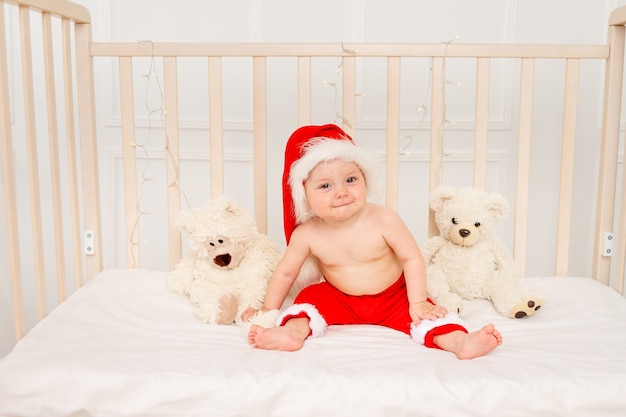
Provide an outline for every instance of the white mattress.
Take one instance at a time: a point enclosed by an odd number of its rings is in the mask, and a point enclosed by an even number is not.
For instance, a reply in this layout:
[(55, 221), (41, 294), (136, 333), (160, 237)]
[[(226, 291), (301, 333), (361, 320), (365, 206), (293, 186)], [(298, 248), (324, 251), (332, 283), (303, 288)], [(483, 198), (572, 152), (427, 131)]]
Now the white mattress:
[(205, 325), (198, 321), (187, 299), (167, 292), (164, 273), (139, 270), (112, 270), (101, 273), (38, 324), (0, 363), (0, 416), (177, 416), (447, 416), (626, 416), (626, 301), (614, 291), (588, 278), (535, 278), (530, 280), (547, 294), (548, 301), (535, 317), (518, 320), (500, 317), (486, 301), (467, 302), (464, 317), (470, 331), (492, 320), (503, 334), (504, 344), (487, 356), (469, 361), (459, 361), (451, 354), (417, 345), (407, 335), (377, 326), (332, 326), (322, 338), (308, 340), (299, 352), (261, 351), (248, 347), (245, 330), (234, 326)]

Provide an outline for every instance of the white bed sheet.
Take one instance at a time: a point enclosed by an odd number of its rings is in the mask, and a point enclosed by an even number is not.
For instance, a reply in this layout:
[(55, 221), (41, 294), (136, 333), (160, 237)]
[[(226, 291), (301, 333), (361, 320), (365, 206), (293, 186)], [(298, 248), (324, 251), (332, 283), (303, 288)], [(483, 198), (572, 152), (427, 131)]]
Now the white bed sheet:
[(547, 303), (535, 317), (519, 320), (500, 317), (486, 301), (466, 302), (464, 317), (470, 331), (491, 320), (503, 332), (504, 344), (487, 356), (469, 361), (458, 361), (452, 354), (419, 346), (402, 333), (376, 326), (332, 326), (322, 338), (308, 340), (299, 352), (261, 351), (248, 347), (245, 330), (234, 326), (205, 325), (198, 321), (187, 299), (168, 292), (165, 286), (166, 273), (140, 270), (112, 270), (101, 273), (38, 324), (0, 363), (0, 416), (179, 416), (483, 416), (626, 416), (626, 301), (614, 291), (588, 278), (541, 278), (527, 279), (547, 294)]

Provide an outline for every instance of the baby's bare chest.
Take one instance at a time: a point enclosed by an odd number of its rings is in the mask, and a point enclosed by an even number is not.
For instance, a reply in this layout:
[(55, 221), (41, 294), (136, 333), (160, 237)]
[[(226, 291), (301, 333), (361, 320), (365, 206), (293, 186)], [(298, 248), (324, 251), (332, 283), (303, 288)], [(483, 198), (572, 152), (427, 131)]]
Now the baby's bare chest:
[(316, 239), (312, 244), (311, 249), (313, 254), (324, 264), (331, 266), (337, 266), (347, 264), (367, 264), (372, 262), (376, 262), (385, 257), (391, 256), (391, 251), (382, 236), (375, 234), (346, 234), (337, 233), (330, 234), (324, 239)]

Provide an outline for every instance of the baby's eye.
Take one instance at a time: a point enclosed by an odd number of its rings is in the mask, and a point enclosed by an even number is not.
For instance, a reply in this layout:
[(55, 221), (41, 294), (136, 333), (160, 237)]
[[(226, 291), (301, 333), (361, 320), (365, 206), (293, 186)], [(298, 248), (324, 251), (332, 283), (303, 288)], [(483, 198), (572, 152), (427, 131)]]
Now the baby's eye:
[(458, 219), (456, 218), (452, 218), (451, 220), (454, 225), (455, 223), (455, 225), (459, 223)]
[(354, 177), (351, 177), (347, 178), (346, 182), (348, 183), (352, 183), (358, 180), (357, 179), (357, 178), (353, 176)]
[(322, 184), (318, 187), (321, 189), (326, 189), (330, 188), (330, 184), (326, 183)]

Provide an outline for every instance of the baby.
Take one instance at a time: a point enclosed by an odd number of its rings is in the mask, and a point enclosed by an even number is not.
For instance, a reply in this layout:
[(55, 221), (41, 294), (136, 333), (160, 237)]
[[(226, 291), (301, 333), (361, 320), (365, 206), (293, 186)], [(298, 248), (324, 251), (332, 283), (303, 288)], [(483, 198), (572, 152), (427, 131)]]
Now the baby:
[[(434, 304), (427, 298), (424, 260), (411, 233), (395, 211), (367, 201), (368, 192), (374, 184), (376, 162), (373, 157), (354, 144), (351, 138), (335, 125), (304, 126), (293, 133), (286, 146), (283, 191), (285, 210), (285, 230), (288, 246), (269, 283), (262, 311), (280, 308), (307, 258), (314, 258), (325, 281), (305, 287), (296, 297), (293, 304), (280, 314), (278, 327), (267, 329), (253, 324), (247, 338), (256, 348), (292, 351), (300, 349), (307, 338), (321, 336), (329, 325), (350, 324), (372, 324), (386, 326), (408, 334), (419, 343), (454, 353), (459, 359), (469, 359), (484, 355), (502, 343), (502, 336), (491, 323), (474, 332), (468, 333), (459, 317)], [(249, 309), (241, 315), (245, 320), (256, 314), (257, 310)]]

